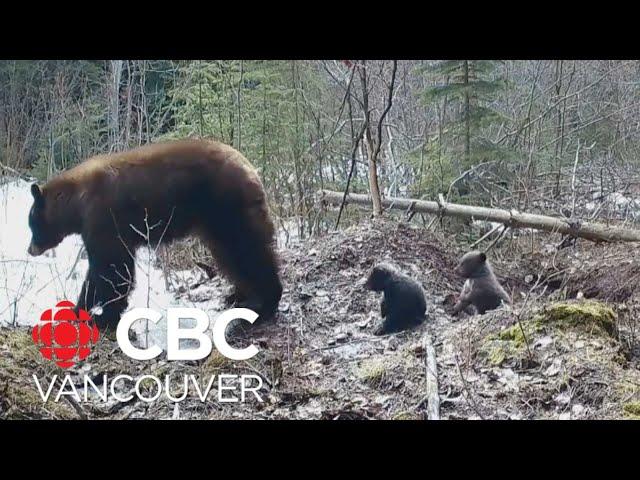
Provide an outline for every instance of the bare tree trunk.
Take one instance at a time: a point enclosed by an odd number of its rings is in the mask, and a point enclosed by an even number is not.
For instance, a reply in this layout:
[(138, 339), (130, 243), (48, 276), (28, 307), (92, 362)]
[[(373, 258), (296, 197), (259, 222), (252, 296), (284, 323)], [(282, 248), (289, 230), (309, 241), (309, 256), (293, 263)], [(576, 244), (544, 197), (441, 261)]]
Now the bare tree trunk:
[(465, 162), (464, 169), (471, 167), (470, 154), (470, 103), (469, 80), (469, 61), (465, 60), (463, 65), (464, 71), (464, 83), (465, 87), (464, 102), (465, 133), (465, 144), (464, 148)]
[(390, 109), (393, 103), (393, 94), (395, 81), (397, 70), (397, 60), (393, 60), (391, 79), (388, 89), (388, 95), (386, 105), (384, 110), (380, 116), (377, 126), (377, 138), (372, 138), (371, 125), (371, 118), (369, 104), (369, 97), (366, 61), (363, 61), (359, 68), (362, 90), (363, 99), (362, 103), (365, 117), (364, 141), (367, 152), (369, 169), (368, 176), (371, 196), (373, 200), (373, 216), (376, 217), (382, 215), (382, 206), (377, 169), (377, 165), (382, 143), (382, 127), (384, 120)]
[[(557, 60), (555, 64), (555, 74), (556, 80), (554, 88), (555, 90), (555, 100), (557, 104), (556, 129), (556, 137), (558, 138), (562, 135), (563, 115), (561, 96), (563, 69), (564, 64), (562, 60)], [(562, 153), (561, 142), (556, 142), (554, 149), (554, 154), (556, 165), (556, 181), (554, 191), (554, 197), (558, 196), (560, 192), (560, 183), (562, 164)], [(566, 104), (566, 97), (564, 101)]]
[[(204, 137), (204, 121), (203, 106), (202, 99), (203, 101), (202, 90), (202, 62), (200, 59), (198, 62), (198, 84), (199, 94), (198, 92), (199, 97), (198, 101), (199, 119), (199, 131), (200, 137)], [(221, 109), (218, 109), (219, 113)]]
[(119, 150), (120, 144), (119, 113), (120, 107), (119, 96), (119, 92), (122, 74), (123, 64), (123, 60), (112, 60), (110, 63), (110, 86), (109, 90), (110, 102), (110, 118), (109, 116), (111, 146), (110, 147), (111, 150)]
[(126, 111), (125, 128), (124, 141), (123, 143), (125, 147), (128, 147), (130, 143), (131, 130), (133, 107), (133, 92), (132, 73), (131, 62), (127, 60), (126, 64), (127, 74), (126, 93), (127, 97), (126, 102)]
[(373, 206), (373, 216), (376, 217), (382, 215), (381, 198), (377, 170), (377, 157), (375, 154), (375, 148), (371, 134), (370, 121), (369, 96), (367, 76), (366, 61), (363, 60), (358, 67), (361, 81), (362, 93), (362, 101), (365, 121), (364, 134), (365, 144), (368, 160), (368, 177)]
[(304, 238), (305, 224), (305, 217), (306, 209), (303, 180), (301, 150), (299, 143), (300, 135), (300, 123), (298, 97), (299, 79), (298, 77), (299, 73), (296, 68), (296, 60), (291, 60), (292, 87), (294, 91), (294, 108), (295, 130), (295, 138), (293, 142), (292, 149), (296, 182), (296, 189), (297, 203), (296, 212), (298, 216), (298, 233), (300, 238)]
[(237, 89), (237, 127), (238, 131), (237, 138), (238, 138), (237, 143), (237, 149), (241, 151), (241, 130), (242, 126), (241, 121), (241, 91), (243, 82), (244, 72), (244, 64), (243, 60), (240, 60), (240, 74)]
[(377, 159), (374, 155), (374, 147), (369, 128), (365, 129), (365, 143), (368, 160), (368, 177), (371, 195), (373, 199), (373, 216), (376, 217), (382, 215), (382, 208), (380, 191), (377, 170)]

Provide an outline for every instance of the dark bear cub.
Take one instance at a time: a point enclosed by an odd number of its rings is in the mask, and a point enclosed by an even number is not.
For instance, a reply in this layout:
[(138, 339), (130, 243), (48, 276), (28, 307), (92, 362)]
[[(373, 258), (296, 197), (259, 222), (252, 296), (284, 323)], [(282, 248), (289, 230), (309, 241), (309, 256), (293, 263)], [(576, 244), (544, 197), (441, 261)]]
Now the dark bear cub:
[(383, 263), (375, 266), (370, 273), (365, 285), (367, 289), (378, 292), (383, 291), (384, 295), (381, 304), (381, 313), (383, 320), (382, 324), (374, 331), (375, 336), (396, 332), (415, 327), (425, 320), (426, 308), (426, 302), (423, 290), (419, 283), (398, 271), (393, 266)]
[(235, 287), (235, 297), (241, 302), (239, 306), (253, 309), (264, 319), (272, 316), (277, 310), (282, 292), (277, 259), (274, 249), (274, 226), (269, 215), (265, 192), (257, 173), (241, 154), (229, 146), (213, 141), (189, 140), (149, 145), (120, 153), (96, 156), (57, 176), (43, 186), (33, 185), (31, 190), (34, 202), (28, 217), (32, 236), (28, 252), (35, 257), (58, 245), (68, 234), (81, 234), (88, 255), (89, 267), (76, 308), (101, 311), (95, 318), (98, 328), (115, 327), (128, 303), (128, 297), (135, 283), (135, 254), (138, 247), (151, 244), (152, 248), (186, 236), (197, 236), (209, 247), (220, 269)]
[(455, 272), (468, 280), (466, 280), (459, 298), (453, 309), (455, 315), (473, 305), (479, 314), (483, 314), (487, 311), (497, 308), (503, 303), (511, 304), (511, 300), (508, 294), (499, 283), (484, 252), (472, 251), (463, 256), (455, 270)]

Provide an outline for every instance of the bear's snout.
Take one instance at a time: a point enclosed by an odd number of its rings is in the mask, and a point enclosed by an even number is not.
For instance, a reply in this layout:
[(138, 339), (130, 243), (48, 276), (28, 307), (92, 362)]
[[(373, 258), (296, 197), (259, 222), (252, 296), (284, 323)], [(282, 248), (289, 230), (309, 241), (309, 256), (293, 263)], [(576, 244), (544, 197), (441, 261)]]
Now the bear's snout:
[(44, 251), (43, 249), (37, 246), (32, 242), (31, 242), (28, 248), (28, 254), (32, 256), (37, 256), (41, 255)]

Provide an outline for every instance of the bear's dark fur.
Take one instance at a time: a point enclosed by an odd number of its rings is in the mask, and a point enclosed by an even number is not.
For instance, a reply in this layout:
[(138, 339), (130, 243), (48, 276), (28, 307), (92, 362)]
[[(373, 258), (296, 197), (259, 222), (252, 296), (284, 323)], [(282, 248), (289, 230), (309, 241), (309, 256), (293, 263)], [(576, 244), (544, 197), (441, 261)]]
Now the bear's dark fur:
[(374, 331), (374, 335), (382, 335), (416, 327), (426, 319), (426, 302), (424, 292), (421, 285), (416, 281), (403, 274), (390, 264), (381, 263), (374, 266), (369, 275), (365, 284), (365, 288), (378, 292), (384, 292), (381, 308), (382, 324)]
[(32, 237), (29, 253), (36, 256), (56, 246), (69, 234), (81, 233), (88, 255), (89, 269), (76, 307), (88, 310), (96, 306), (102, 306), (102, 314), (95, 318), (100, 327), (115, 326), (127, 305), (127, 298), (134, 282), (134, 259), (136, 248), (149, 243), (152, 247), (189, 235), (197, 235), (209, 247), (219, 266), (235, 287), (235, 297), (242, 301), (241, 305), (255, 310), (264, 318), (273, 315), (277, 309), (282, 292), (274, 246), (274, 227), (269, 215), (263, 186), (256, 172), (242, 155), (231, 147), (217, 142), (200, 140), (187, 140), (146, 146), (121, 153), (96, 156), (50, 180), (43, 187), (31, 186), (34, 203), (28, 216)]

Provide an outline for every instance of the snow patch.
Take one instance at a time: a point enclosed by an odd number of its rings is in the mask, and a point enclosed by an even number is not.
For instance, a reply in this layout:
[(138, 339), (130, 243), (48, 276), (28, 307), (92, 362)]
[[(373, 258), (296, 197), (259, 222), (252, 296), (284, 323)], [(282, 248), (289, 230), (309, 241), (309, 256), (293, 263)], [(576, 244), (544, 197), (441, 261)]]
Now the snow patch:
[[(75, 302), (80, 292), (88, 266), (82, 240), (79, 235), (68, 236), (59, 246), (38, 257), (29, 257), (27, 250), (31, 237), (28, 221), (28, 214), (32, 204), (29, 182), (22, 180), (10, 180), (0, 186), (0, 325), (33, 325), (38, 321), (42, 312), (62, 299)], [(136, 286), (129, 298), (129, 308), (148, 307), (163, 312), (168, 308), (174, 306), (199, 308), (207, 312), (212, 321), (222, 309), (221, 301), (210, 286), (202, 286), (188, 295), (177, 298), (174, 293), (177, 285), (192, 285), (200, 272), (193, 271), (172, 272), (168, 280), (162, 270), (157, 268), (154, 255), (142, 246), (137, 252), (136, 265)], [(149, 341), (161, 346), (165, 345), (163, 318), (158, 325), (149, 324)], [(134, 326), (137, 331), (146, 335), (144, 321)]]

